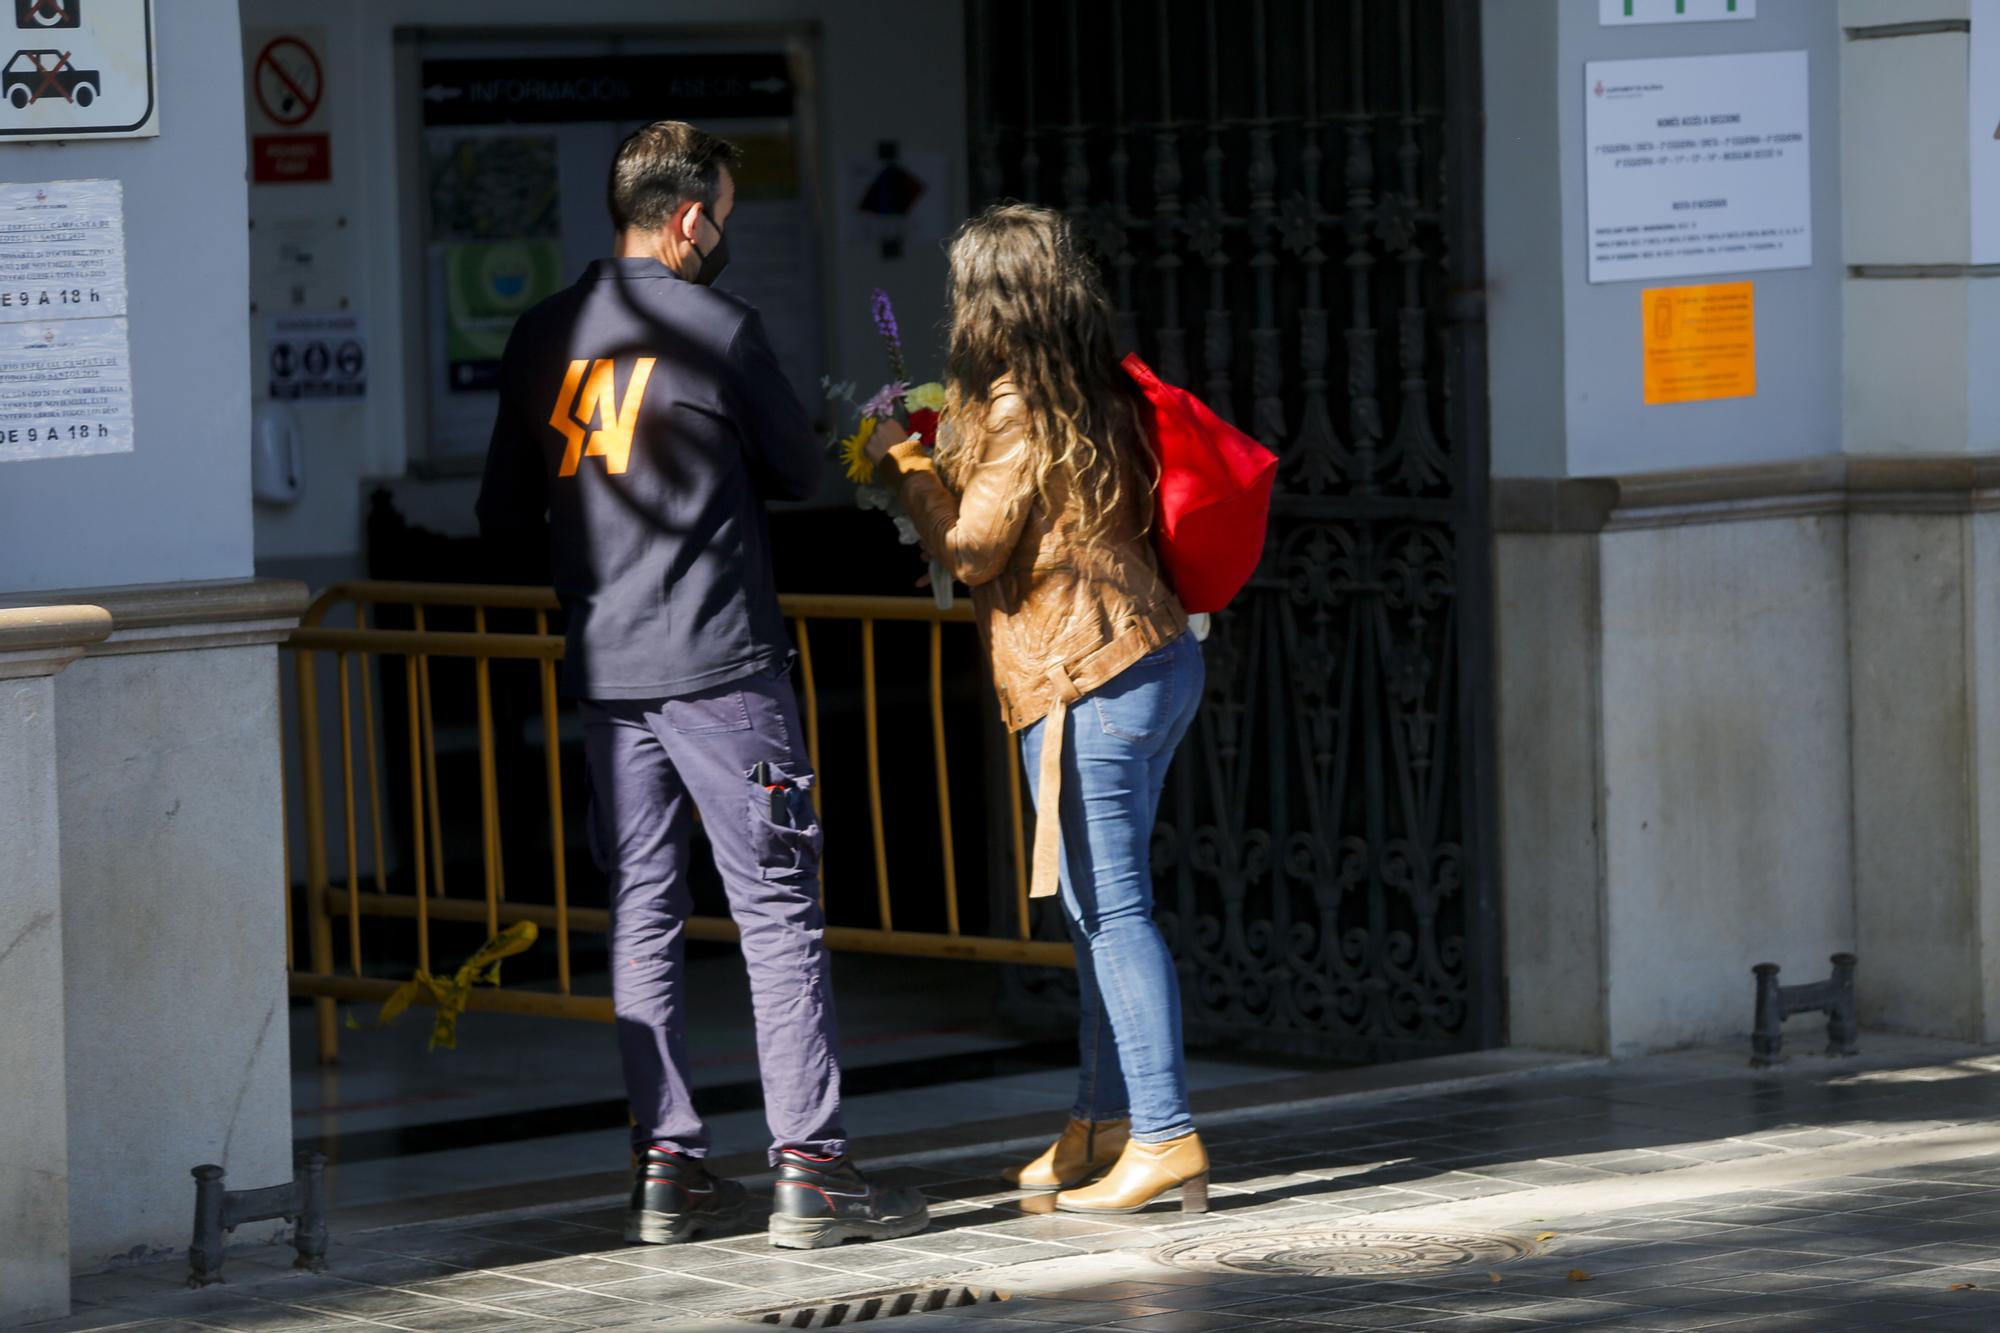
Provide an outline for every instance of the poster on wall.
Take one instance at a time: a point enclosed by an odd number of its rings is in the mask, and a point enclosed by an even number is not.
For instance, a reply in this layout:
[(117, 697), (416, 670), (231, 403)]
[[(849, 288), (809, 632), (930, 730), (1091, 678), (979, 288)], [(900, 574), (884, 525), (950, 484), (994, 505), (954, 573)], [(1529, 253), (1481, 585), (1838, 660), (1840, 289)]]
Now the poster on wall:
[(716, 285), (757, 306), (778, 357), (807, 406), (818, 404), (824, 357), (819, 233), (791, 54), (781, 49), (665, 50), (654, 53), (565, 50), (540, 38), (511, 55), (492, 41), (465, 47), (440, 39), (422, 47), (419, 78), (428, 187), (426, 242), (428, 440), (433, 462), (461, 468), (484, 456), (495, 414), (500, 355), (519, 315), (577, 278), (587, 264), (612, 250), (602, 183), (618, 146), (632, 130), (655, 119), (684, 118), (728, 139), (742, 151), (735, 206), (727, 225), (732, 262)]
[(122, 188), (118, 181), (89, 180), (0, 185), (0, 462), (129, 452), (134, 448)]
[(367, 387), (367, 334), (361, 315), (351, 311), (291, 311), (265, 316), (267, 398), (281, 401), (336, 400), (365, 398)]
[(520, 240), (450, 244), (442, 248), (445, 298), (444, 313), (448, 387), (451, 393), (495, 392), (499, 386), (501, 357), (516, 320), (534, 305), (559, 290), (562, 284), (561, 247), (555, 239)]
[(819, 297), (817, 234), (807, 195), (798, 139), (789, 120), (742, 121), (722, 132), (743, 151), (735, 205), (728, 223), (733, 261), (716, 285), (758, 308), (775, 354), (809, 412), (822, 400), (819, 378), (823, 355)]
[(0, 91), (0, 139), (60, 139), (158, 136), (159, 129), (152, 0), (5, 0), (0, 12)]
[(1970, 15), (1968, 124), (1971, 197), (1971, 262), (1975, 264), (2000, 264), (2000, 0), (1972, 0)]
[(1589, 282), (1598, 283), (1811, 267), (1813, 254), (1807, 52), (1797, 51), (1587, 63), (1584, 72)]
[(491, 431), (501, 356), (517, 318), (563, 286), (559, 142), (553, 134), (467, 130), (429, 133), (426, 142), (429, 244), (427, 280), (431, 297), (432, 444), (440, 452), (470, 455), (483, 451)]
[(1752, 397), (1757, 393), (1754, 284), (1748, 282), (1648, 289), (1642, 293), (1644, 364), (1644, 400), (1648, 405), (1673, 404)]
[(898, 257), (914, 247), (939, 244), (952, 228), (952, 174), (949, 156), (938, 152), (899, 152), (852, 160), (847, 164), (841, 212), (843, 239), (850, 243), (863, 241), (879, 246), (884, 257)]

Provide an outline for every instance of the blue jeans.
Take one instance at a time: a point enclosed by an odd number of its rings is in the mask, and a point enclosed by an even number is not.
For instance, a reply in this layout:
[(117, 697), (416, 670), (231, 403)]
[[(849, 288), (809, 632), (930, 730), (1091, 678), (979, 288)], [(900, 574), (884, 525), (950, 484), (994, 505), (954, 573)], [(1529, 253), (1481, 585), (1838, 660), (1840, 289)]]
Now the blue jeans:
[[(1078, 958), (1081, 1071), (1074, 1116), (1082, 1121), (1130, 1117), (1135, 1141), (1164, 1142), (1193, 1130), (1187, 1094), (1178, 981), (1173, 959), (1154, 921), (1150, 842), (1162, 790), (1175, 753), (1198, 710), (1205, 680), (1201, 648), (1192, 634), (1184, 634), (1070, 708), (1063, 760), (1060, 817), (1063, 849), (1060, 895)], [(1022, 732), (1022, 751), (1033, 792), (1048, 725), (1045, 719)]]

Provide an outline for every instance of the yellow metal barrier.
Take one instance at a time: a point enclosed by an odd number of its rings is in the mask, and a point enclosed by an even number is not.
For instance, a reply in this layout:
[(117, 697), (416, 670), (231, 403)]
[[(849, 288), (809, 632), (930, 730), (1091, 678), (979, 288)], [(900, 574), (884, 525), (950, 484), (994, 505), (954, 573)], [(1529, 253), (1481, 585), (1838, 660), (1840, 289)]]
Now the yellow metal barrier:
[[(317, 998), (317, 1044), (323, 1063), (337, 1058), (336, 1001), (381, 1001), (406, 978), (370, 977), (363, 968), (361, 922), (368, 917), (411, 921), (419, 968), (432, 970), (432, 922), (476, 923), (495, 935), (505, 923), (527, 920), (555, 936), (555, 990), (479, 989), (471, 1008), (609, 1022), (614, 1018), (610, 996), (572, 993), (571, 931), (607, 932), (609, 911), (569, 905), (556, 669), (565, 641), (547, 631), (556, 598), (548, 588), (349, 581), (318, 596), (289, 642), (296, 676), (306, 871), (309, 970), (289, 972), (292, 994)], [(1011, 938), (962, 933), (946, 750), (943, 663), (945, 626), (971, 623), (969, 606), (940, 613), (929, 599), (806, 595), (780, 599), (799, 650), (809, 757), (824, 789), (819, 701), (811, 634), (813, 623), (847, 622), (860, 628), (866, 780), (874, 858), (877, 926), (827, 928), (826, 943), (836, 950), (1072, 967), (1070, 945), (1031, 939), (1019, 764), (1008, 762), (1014, 904)], [(898, 930), (894, 925), (886, 838), (875, 653), (878, 623), (928, 622), (930, 714), (942, 856), (943, 933)], [(532, 662), (540, 675), (541, 732), (552, 852), (548, 904), (508, 901), (490, 668), (495, 661)], [(442, 660), (468, 660), (474, 667), (483, 893), (477, 898), (447, 896), (432, 663)], [(390, 890), (371, 658), (401, 659), (410, 793), (410, 891)], [(340, 732), (338, 812), (347, 874), (335, 885), (328, 866), (328, 811), (317, 658), (333, 656)], [(694, 917), (685, 926), (689, 939), (733, 942), (737, 928), (727, 917)], [(374, 864), (371, 891), (359, 883), (359, 814), (365, 789)], [(442, 608), (472, 613), (471, 632), (429, 630), (425, 612)], [(372, 628), (370, 614), (383, 605), (407, 609), (413, 629)], [(351, 670), (360, 674), (361, 789), (357, 785)], [(491, 630), (490, 615), (532, 616), (533, 632)], [(336, 961), (334, 918), (345, 917), (345, 968)], [(327, 620), (340, 610), (352, 611), (353, 627), (329, 627)]]

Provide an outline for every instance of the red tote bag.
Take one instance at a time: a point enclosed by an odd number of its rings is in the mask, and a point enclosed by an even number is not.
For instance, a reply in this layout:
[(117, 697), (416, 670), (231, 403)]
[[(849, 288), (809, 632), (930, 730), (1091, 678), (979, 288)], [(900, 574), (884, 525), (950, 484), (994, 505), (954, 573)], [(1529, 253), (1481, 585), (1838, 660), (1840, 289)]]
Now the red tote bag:
[(1221, 418), (1191, 392), (1166, 384), (1136, 354), (1125, 357), (1122, 365), (1141, 390), (1149, 408), (1149, 427), (1160, 469), (1154, 540), (1163, 571), (1189, 614), (1223, 610), (1250, 579), (1261, 558), (1278, 461), (1275, 454)]

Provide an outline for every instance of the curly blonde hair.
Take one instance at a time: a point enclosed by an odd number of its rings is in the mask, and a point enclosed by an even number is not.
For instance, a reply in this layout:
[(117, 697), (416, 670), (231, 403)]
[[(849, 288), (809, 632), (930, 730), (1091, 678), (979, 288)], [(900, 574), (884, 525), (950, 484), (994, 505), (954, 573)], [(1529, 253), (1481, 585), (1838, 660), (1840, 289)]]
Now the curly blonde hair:
[(1134, 509), (1149, 523), (1156, 473), (1138, 413), (1139, 394), (1119, 362), (1113, 308), (1097, 268), (1083, 252), (1069, 220), (1051, 209), (1008, 202), (993, 206), (960, 226), (949, 248), (951, 307), (947, 372), (947, 412), (957, 440), (939, 459), (949, 481), (979, 454), (979, 424), (987, 421), (996, 382), (1006, 378), (1024, 405), (1025, 445), (1035, 493), (1051, 510), (1067, 502), (1079, 511), (1074, 530), (1086, 548), (1099, 543)]

